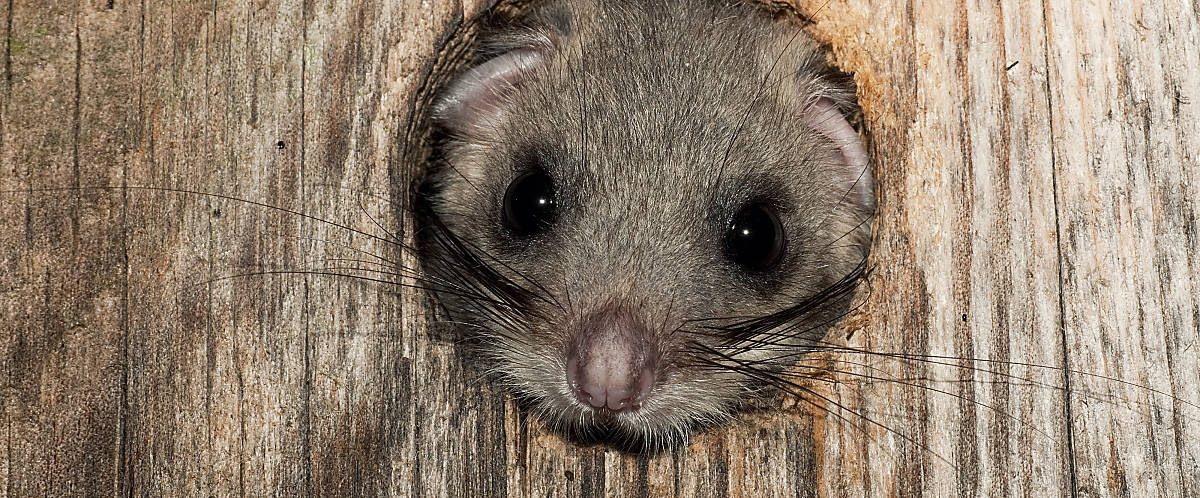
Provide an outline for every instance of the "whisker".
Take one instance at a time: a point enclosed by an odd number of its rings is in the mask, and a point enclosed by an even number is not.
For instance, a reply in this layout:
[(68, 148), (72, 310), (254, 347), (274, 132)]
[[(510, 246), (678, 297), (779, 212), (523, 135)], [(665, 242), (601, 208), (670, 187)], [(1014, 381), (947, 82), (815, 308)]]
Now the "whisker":
[[(972, 366), (960, 365), (949, 360), (954, 360), (977, 363), (997, 364), (1062, 372), (1103, 380), (1147, 391), (1179, 402), (1193, 408), (1200, 409), (1200, 406), (1161, 390), (1142, 384), (1113, 377), (1068, 368), (1024, 362), (972, 357), (962, 357), (943, 355), (930, 355), (911, 353), (884, 351), (872, 351), (864, 349), (831, 344), (828, 349), (821, 350), (841, 353), (852, 354), (870, 355), (893, 359), (900, 359), (954, 367), (989, 373), (1028, 382), (1037, 382), (1029, 379), (1003, 372)], [(1065, 387), (1039, 383), (1038, 386), (1059, 390), (1065, 389)], [(823, 341), (814, 341), (819, 343)]]
[[(821, 370), (832, 373), (893, 383), (943, 394), (959, 400), (971, 403), (989, 410), (996, 414), (1025, 426), (1052, 441), (1055, 439), (1050, 435), (1034, 426), (1025, 423), (1022, 419), (989, 404), (976, 400), (970, 399), (963, 395), (930, 386), (913, 383), (894, 378), (882, 377), (846, 370), (827, 368), (821, 368)], [(775, 374), (781, 377), (800, 376), (797, 374), (790, 374), (786, 372)]]
[(865, 421), (927, 451), (952, 468), (957, 470), (957, 466), (928, 446), (918, 441), (913, 437), (906, 435), (856, 411), (850, 409), (841, 403), (793, 381), (777, 377), (751, 366), (747, 366), (742, 361), (712, 349), (708, 349), (709, 353), (735, 364), (736, 368), (732, 367), (728, 370), (764, 382), (793, 394), (797, 390), (808, 393), (843, 410), (854, 414)]

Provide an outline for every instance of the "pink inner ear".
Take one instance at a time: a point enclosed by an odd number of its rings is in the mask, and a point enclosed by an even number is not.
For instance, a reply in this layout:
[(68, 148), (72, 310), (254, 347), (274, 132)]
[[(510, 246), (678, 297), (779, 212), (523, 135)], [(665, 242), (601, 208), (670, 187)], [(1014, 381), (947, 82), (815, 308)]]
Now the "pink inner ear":
[(853, 184), (855, 188), (869, 197), (873, 188), (873, 180), (870, 172), (867, 168), (868, 156), (858, 134), (838, 110), (835, 103), (831, 99), (823, 97), (818, 99), (801, 113), (802, 122), (826, 136), (836, 144), (840, 152), (840, 158), (846, 167), (845, 176), (848, 184)]
[(435, 111), (435, 116), (444, 126), (462, 132), (471, 128), (495, 126), (503, 118), (503, 98), (515, 88), (520, 81), (522, 75), (542, 61), (542, 55), (531, 49), (517, 49), (496, 57), (470, 70), (454, 81), (438, 102)]

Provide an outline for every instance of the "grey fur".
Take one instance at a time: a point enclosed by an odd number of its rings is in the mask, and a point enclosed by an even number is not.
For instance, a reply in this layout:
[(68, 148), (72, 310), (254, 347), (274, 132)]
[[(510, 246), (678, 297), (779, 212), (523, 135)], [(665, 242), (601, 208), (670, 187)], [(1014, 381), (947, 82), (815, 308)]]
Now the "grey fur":
[[(444, 164), (434, 170), (432, 208), (440, 226), (472, 248), (496, 273), (549, 298), (524, 300), (520, 310), (499, 310), (507, 319), (487, 318), (489, 304), (451, 296), (444, 299), (455, 321), (468, 323), (483, 337), (494, 360), (491, 370), (518, 395), (528, 399), (547, 422), (572, 430), (607, 426), (653, 444), (679, 442), (695, 425), (722, 421), (761, 384), (731, 368), (697, 366), (696, 343), (722, 347), (740, 361), (763, 360), (776, 369), (784, 367), (779, 350), (751, 346), (765, 337), (798, 348), (823, 333), (820, 324), (846, 310), (848, 298), (842, 294), (790, 329), (807, 332), (780, 340), (768, 334), (730, 346), (700, 332), (706, 319), (766, 316), (801, 301), (852, 273), (866, 259), (873, 202), (870, 171), (851, 171), (831, 159), (837, 146), (796, 117), (818, 98), (831, 98), (845, 113), (853, 110), (851, 87), (828, 74), (819, 46), (794, 24), (775, 22), (753, 7), (695, 0), (615, 2), (572, 0), (542, 5), (522, 25), (485, 40), (485, 51), (534, 54), (536, 61), (488, 92), (482, 109), (462, 108), (474, 88), (461, 80), (448, 88), (434, 110), (437, 123), (450, 137), (444, 148)], [(618, 415), (597, 414), (574, 400), (563, 376), (566, 346), (591, 312), (608, 307), (634, 313), (654, 332), (660, 368), (659, 383), (642, 409)], [(749, 274), (724, 259), (721, 239), (734, 212), (746, 202), (766, 199), (778, 208), (787, 236), (788, 252), (779, 270), (765, 275)], [(526, 167), (532, 150), (554, 179), (560, 214), (548, 232), (532, 240), (513, 238), (503, 227), (501, 206), (506, 188)], [(456, 262), (433, 243), (428, 260), (435, 273), (458, 285), (463, 276), (445, 270)]]

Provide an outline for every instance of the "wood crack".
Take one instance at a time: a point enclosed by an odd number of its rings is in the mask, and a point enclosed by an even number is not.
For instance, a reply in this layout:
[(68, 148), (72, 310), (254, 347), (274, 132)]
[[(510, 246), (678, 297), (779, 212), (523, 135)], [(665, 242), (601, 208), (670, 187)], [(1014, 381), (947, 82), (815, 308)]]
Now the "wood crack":
[[(1055, 238), (1057, 254), (1058, 312), (1058, 326), (1062, 343), (1063, 408), (1066, 426), (1065, 430), (1070, 491), (1072, 498), (1078, 497), (1078, 479), (1075, 460), (1074, 429), (1072, 403), (1072, 391), (1068, 350), (1069, 346), (1066, 328), (1065, 284), (1062, 269), (1064, 264), (1063, 233), (1061, 223), (1057, 152), (1053, 144), (1049, 149), (1051, 164), (1051, 177), (1055, 224)], [(1051, 66), (1050, 53), (1052, 46), (1047, 4), (1043, 8), (1043, 23), (1045, 59), (1046, 104), (1048, 113), (1048, 131), (1052, 142), (1055, 136), (1054, 121), (1054, 106), (1050, 70)]]

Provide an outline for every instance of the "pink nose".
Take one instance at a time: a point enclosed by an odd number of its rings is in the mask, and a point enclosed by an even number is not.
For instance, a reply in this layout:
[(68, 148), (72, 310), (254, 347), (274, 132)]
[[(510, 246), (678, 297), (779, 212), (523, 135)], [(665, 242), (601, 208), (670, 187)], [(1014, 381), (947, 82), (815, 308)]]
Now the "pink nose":
[(648, 332), (624, 313), (612, 312), (600, 312), (588, 322), (568, 352), (567, 363), (567, 379), (575, 396), (582, 402), (596, 409), (605, 409), (618, 412), (636, 409), (648, 396), (655, 382), (655, 371), (654, 356), (650, 343), (646, 338)]

